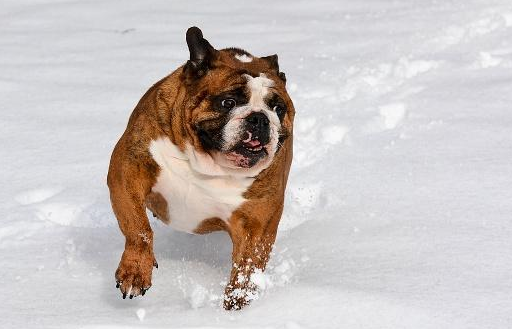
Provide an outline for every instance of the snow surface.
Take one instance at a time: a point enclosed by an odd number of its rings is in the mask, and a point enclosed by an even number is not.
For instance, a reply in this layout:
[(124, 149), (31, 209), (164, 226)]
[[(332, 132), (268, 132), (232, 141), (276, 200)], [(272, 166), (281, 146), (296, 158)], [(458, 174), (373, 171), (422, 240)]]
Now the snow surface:
[[(1, 0), (0, 7), (0, 153), (1, 162), (0, 217), (0, 328), (391, 328), (512, 328), (512, 3), (508, 0), (410, 0), (224, 1), (99, 1)], [(161, 267), (154, 271), (153, 286), (143, 299), (122, 300), (113, 280), (124, 243), (108, 201), (106, 174), (110, 153), (126, 124), (130, 112), (148, 87), (188, 59), (184, 32), (191, 25), (198, 25), (216, 47), (240, 46), (259, 56), (277, 53), (296, 107), (295, 154), (284, 217), (268, 272), (255, 278), (264, 289), (259, 298), (241, 312), (224, 312), (220, 300), (229, 270), (230, 239), (224, 234), (191, 237), (154, 222), (156, 256)]]

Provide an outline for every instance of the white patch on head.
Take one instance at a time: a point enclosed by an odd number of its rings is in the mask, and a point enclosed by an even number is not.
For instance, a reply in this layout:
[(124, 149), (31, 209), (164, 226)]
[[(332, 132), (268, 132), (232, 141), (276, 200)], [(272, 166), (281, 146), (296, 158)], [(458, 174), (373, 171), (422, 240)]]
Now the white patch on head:
[(261, 73), (259, 77), (253, 77), (247, 74), (242, 75), (248, 80), (247, 85), (249, 89), (251, 95), (249, 103), (250, 105), (262, 107), (262, 108), (267, 107), (264, 101), (265, 96), (268, 94), (268, 88), (273, 87), (274, 85), (274, 81), (267, 78), (265, 74)]
[(242, 194), (253, 184), (254, 178), (231, 175), (229, 169), (223, 168), (214, 162), (211, 156), (197, 152), (188, 144), (184, 153), (166, 137), (151, 141), (149, 151), (161, 170), (151, 191), (160, 193), (167, 202), (170, 221), (169, 225), (178, 230), (192, 233), (204, 219), (215, 217), (219, 218), (227, 222), (233, 212), (246, 200)]
[[(268, 155), (253, 167), (252, 170), (258, 173), (270, 165), (277, 150), (279, 135), (279, 131), (281, 127), (281, 123), (275, 111), (271, 110), (265, 102), (265, 98), (270, 93), (269, 89), (275, 85), (274, 81), (266, 77), (262, 72), (258, 77), (253, 77), (244, 73), (243, 77), (247, 79), (247, 86), (249, 90), (250, 96), (248, 104), (236, 107), (230, 113), (230, 117), (227, 124), (223, 127), (223, 139), (224, 141), (223, 150), (228, 151), (238, 144), (244, 134), (244, 119), (253, 112), (261, 112), (265, 114), (270, 122), (270, 140), (266, 147)], [(219, 153), (214, 156), (216, 162), (223, 166), (232, 167), (234, 166), (229, 159), (224, 158)]]
[(236, 54), (234, 57), (241, 62), (246, 63), (252, 62), (253, 61), (253, 57), (250, 56), (245, 54)]

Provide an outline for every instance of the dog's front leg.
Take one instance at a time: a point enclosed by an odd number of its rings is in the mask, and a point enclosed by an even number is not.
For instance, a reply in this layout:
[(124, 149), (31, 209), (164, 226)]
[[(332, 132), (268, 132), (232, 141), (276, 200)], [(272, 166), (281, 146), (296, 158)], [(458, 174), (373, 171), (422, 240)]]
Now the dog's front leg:
[(258, 286), (250, 279), (255, 272), (260, 272), (264, 271), (270, 255), (276, 236), (279, 217), (266, 222), (239, 217), (236, 217), (231, 220), (230, 234), (233, 242), (232, 265), (230, 280), (225, 290), (224, 303), (224, 308), (228, 310), (234, 309), (235, 310), (240, 309), (249, 303), (256, 297)]
[(130, 299), (139, 295), (144, 295), (151, 285), (152, 270), (154, 266), (158, 266), (155, 259), (153, 251), (153, 233), (146, 215), (144, 202), (145, 192), (143, 186), (138, 186), (130, 187), (115, 181), (109, 181), (111, 200), (113, 209), (118, 221), (120, 228), (126, 239), (125, 244), (125, 249), (122, 255), (115, 277), (117, 285), (125, 299), (128, 294)]

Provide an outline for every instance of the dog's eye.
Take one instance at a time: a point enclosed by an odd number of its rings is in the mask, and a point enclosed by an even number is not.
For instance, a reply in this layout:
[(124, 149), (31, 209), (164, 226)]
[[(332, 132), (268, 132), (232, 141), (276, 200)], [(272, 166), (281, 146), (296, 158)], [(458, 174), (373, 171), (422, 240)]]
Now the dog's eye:
[(284, 107), (283, 107), (279, 105), (275, 105), (273, 108), (274, 112), (275, 111), (278, 116), (278, 117), (282, 118), (283, 114), (284, 116), (285, 111)]
[(221, 105), (226, 109), (231, 109), (235, 107), (236, 106), (236, 102), (235, 100), (231, 98), (227, 98), (227, 99), (222, 100)]

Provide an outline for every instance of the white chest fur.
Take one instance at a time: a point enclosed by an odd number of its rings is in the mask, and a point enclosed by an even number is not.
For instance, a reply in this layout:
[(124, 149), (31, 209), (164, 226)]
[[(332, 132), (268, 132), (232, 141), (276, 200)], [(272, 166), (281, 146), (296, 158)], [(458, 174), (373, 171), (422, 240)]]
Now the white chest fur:
[(160, 138), (151, 142), (150, 147), (150, 152), (156, 163), (160, 166), (161, 170), (152, 191), (160, 193), (167, 202), (171, 226), (178, 230), (192, 233), (204, 219), (217, 217), (225, 221), (229, 219), (233, 211), (247, 200), (242, 195), (253, 182), (255, 178), (245, 177), (235, 177), (228, 175), (219, 175), (218, 168), (212, 168), (211, 175), (206, 174), (203, 166), (200, 173), (193, 166), (197, 160), (196, 156), (190, 161), (190, 154), (188, 150), (184, 153), (167, 138)]

